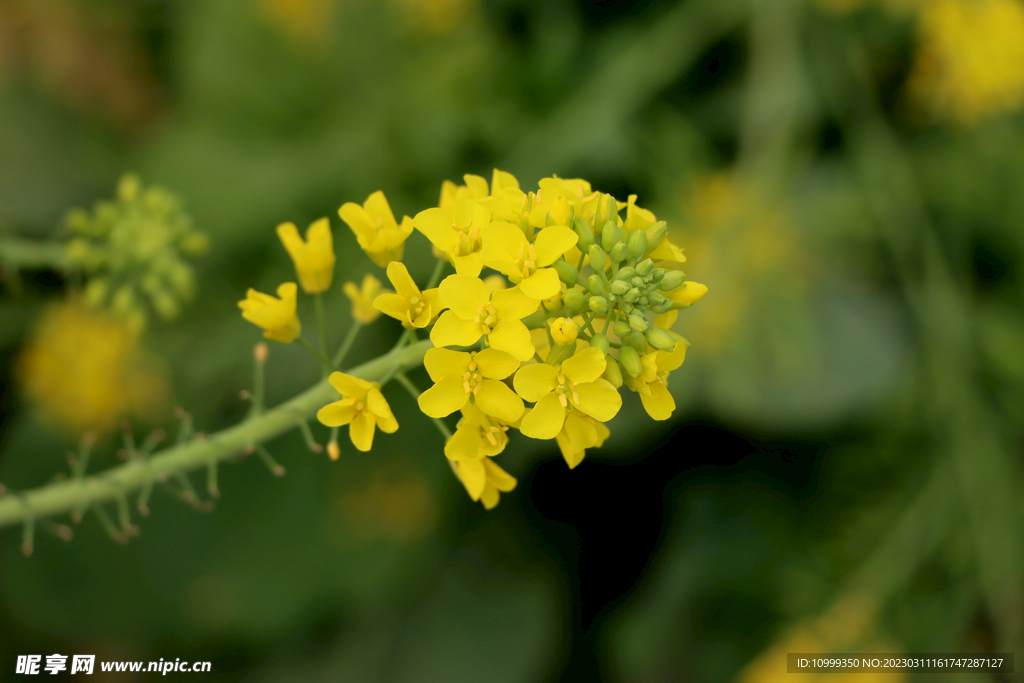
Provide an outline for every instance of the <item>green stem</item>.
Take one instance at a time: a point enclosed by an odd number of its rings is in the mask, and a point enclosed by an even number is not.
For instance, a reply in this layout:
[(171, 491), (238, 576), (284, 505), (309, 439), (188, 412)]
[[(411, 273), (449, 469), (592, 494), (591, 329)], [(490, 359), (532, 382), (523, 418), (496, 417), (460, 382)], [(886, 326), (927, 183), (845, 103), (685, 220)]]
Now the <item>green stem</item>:
[(69, 269), (73, 263), (67, 257), (65, 244), (57, 242), (37, 242), (9, 236), (0, 237), (0, 262), (7, 263), (18, 268), (46, 268)]
[[(134, 460), (91, 477), (77, 480), (66, 480), (13, 495), (0, 497), (0, 527), (20, 523), (30, 517), (41, 517), (66, 513), (82, 505), (89, 506), (109, 501), (157, 480), (204, 467), (211, 461), (226, 460), (245, 450), (248, 446), (267, 441), (295, 427), (296, 414), (312, 418), (321, 407), (337, 399), (337, 392), (325, 379), (316, 385), (274, 409), (232, 427), (208, 436), (205, 440), (194, 440), (169, 448), (146, 461)], [(395, 350), (351, 370), (349, 374), (375, 382), (396, 367), (405, 370), (421, 365), (424, 353), (433, 345), (427, 339), (410, 346)]]
[(445, 269), (448, 264), (445, 258), (439, 258), (428, 282), (424, 290), (428, 290), (438, 286)]
[(361, 322), (355, 321), (348, 331), (345, 339), (333, 359), (333, 365), (337, 367), (342, 367), (345, 359), (363, 325)]
[[(326, 323), (326, 318), (324, 310), (323, 299), (322, 293), (316, 293), (314, 297), (318, 327), (318, 331), (322, 356), (325, 359), (330, 358)], [(328, 370), (324, 368), (324, 375), (328, 375)], [(331, 364), (333, 367), (337, 364)]]
[(302, 347), (317, 358), (322, 364), (326, 370), (335, 370), (337, 369), (330, 359), (324, 354), (320, 352), (308, 342), (300, 336), (295, 339), (299, 344)]

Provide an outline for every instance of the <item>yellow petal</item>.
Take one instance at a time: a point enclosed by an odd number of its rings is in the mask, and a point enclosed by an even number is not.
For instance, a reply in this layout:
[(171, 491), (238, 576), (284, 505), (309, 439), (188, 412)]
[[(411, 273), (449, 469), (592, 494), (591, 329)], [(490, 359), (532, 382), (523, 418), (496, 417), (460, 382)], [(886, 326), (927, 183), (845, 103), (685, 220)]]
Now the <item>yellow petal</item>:
[(556, 272), (553, 268), (541, 268), (529, 277), (522, 279), (518, 287), (529, 297), (538, 301), (551, 297), (557, 294), (561, 291), (561, 284)]
[(352, 202), (347, 202), (339, 210), (339, 216), (350, 228), (355, 235), (361, 247), (365, 249), (376, 239), (378, 232), (371, 217), (364, 207)]
[(482, 235), (483, 248), (482, 253), (485, 264), (490, 265), (489, 261), (500, 262), (510, 262), (517, 259), (520, 246), (527, 246), (527, 239), (520, 228), (510, 223), (501, 221), (494, 221), (484, 228)]
[(527, 401), (536, 402), (546, 395), (554, 391), (557, 384), (556, 378), (559, 371), (550, 365), (538, 363), (521, 367), (516, 374), (513, 382), (516, 392)]
[(435, 319), (446, 308), (442, 303), (440, 299), (438, 288), (433, 288), (422, 292), (423, 297), (425, 298), (432, 311), (432, 315)]
[(404, 321), (409, 311), (407, 300), (402, 295), (391, 293), (384, 293), (379, 295), (374, 299), (373, 304), (374, 308), (393, 318)]
[[(391, 433), (397, 430), (398, 426), (390, 407), (380, 390), (375, 387), (371, 387), (367, 394), (367, 405), (371, 412), (375, 415), (377, 423), (380, 425), (382, 430)], [(386, 423), (390, 427), (392, 424), (394, 428), (385, 429), (384, 424)]]
[(588, 448), (593, 447), (597, 441), (597, 434), (594, 422), (584, 419), (578, 411), (573, 411), (567, 417), (563, 427), (563, 433), (568, 437), (571, 448), (574, 453), (581, 452)]
[(554, 439), (561, 430), (565, 419), (566, 412), (555, 393), (549, 393), (538, 401), (534, 407), (522, 420), (520, 430), (526, 436), (537, 439)]
[(503, 190), (506, 188), (519, 188), (519, 182), (512, 173), (505, 172), (495, 168), (492, 175), (491, 190), (493, 194), (497, 195), (499, 190)]
[(508, 492), (513, 491), (518, 481), (506, 472), (499, 466), (490, 459), (485, 459), (483, 462), (488, 482), (492, 486), (498, 490), (504, 492)]
[(355, 415), (356, 411), (351, 400), (344, 400), (334, 402), (323, 407), (318, 411), (317, 416), (318, 420), (326, 426), (331, 427), (341, 426), (350, 423)]
[(458, 236), (452, 228), (453, 222), (452, 217), (446, 210), (439, 208), (429, 208), (417, 214), (413, 219), (413, 226), (422, 233), (439, 249), (446, 252), (452, 251), (458, 243)]
[(491, 347), (508, 353), (515, 358), (521, 361), (526, 361), (533, 356), (535, 350), (531, 340), (530, 332), (520, 320), (499, 320), (487, 338)]
[(399, 261), (393, 261), (387, 265), (387, 275), (399, 295), (406, 297), (420, 296), (421, 292), (409, 274), (405, 265)]
[(470, 423), (462, 423), (445, 445), (444, 450), (445, 455), (451, 460), (457, 461), (481, 458), (479, 429), (478, 425)]
[(480, 351), (473, 358), (478, 365), (480, 372), (484, 377), (496, 379), (505, 379), (519, 368), (521, 362), (505, 352), (493, 348)]
[(367, 452), (371, 449), (374, 436), (375, 426), (375, 421), (372, 415), (364, 412), (356, 416), (350, 424), (350, 438), (355, 447), (361, 451)]
[(370, 195), (364, 204), (367, 212), (375, 219), (380, 221), (381, 230), (397, 230), (398, 226), (391, 209), (382, 191), (377, 191)]
[(424, 366), (433, 382), (437, 382), (447, 375), (461, 375), (467, 371), (472, 358), (469, 353), (434, 347), (427, 350), (424, 357)]
[(419, 395), (418, 402), (420, 409), (428, 416), (438, 418), (445, 417), (462, 408), (468, 401), (469, 396), (464, 389), (462, 377), (455, 375), (447, 375), (430, 388)]
[(445, 311), (436, 322), (430, 333), (430, 339), (436, 347), (451, 346), (469, 346), (476, 343), (480, 338), (482, 334), (479, 326), (471, 321), (462, 320), (451, 311)]
[(483, 379), (480, 391), (476, 396), (476, 404), (487, 414), (509, 423), (514, 422), (520, 418), (525, 408), (522, 399), (501, 381), (492, 379)]
[(663, 375), (680, 367), (685, 359), (687, 345), (683, 342), (677, 342), (672, 352), (659, 352), (657, 359), (657, 369), (659, 373)]
[(663, 382), (658, 382), (650, 386), (651, 392), (650, 396), (641, 394), (641, 400), (645, 409), (651, 417), (656, 420), (666, 420), (670, 418), (675, 408), (675, 403), (673, 398)]
[(373, 384), (360, 378), (340, 372), (333, 372), (328, 379), (330, 383), (341, 395), (349, 397), (363, 399), (371, 388), (373, 388)]
[(463, 178), (469, 191), (471, 197), (478, 198), (482, 198), (488, 196), (489, 193), (487, 181), (483, 178), (479, 176), (469, 174), (465, 174)]
[(484, 505), (485, 509), (490, 510), (496, 507), (500, 499), (500, 495), (496, 489), (492, 487), (487, 487), (482, 493), (480, 497), (480, 502)]
[(585, 454), (585, 450), (573, 451), (569, 438), (563, 430), (556, 437), (556, 442), (565, 461), (570, 469), (574, 469), (584, 458)]
[(457, 274), (473, 277), (478, 277), (483, 267), (483, 261), (480, 252), (472, 252), (465, 255), (453, 256), (451, 260), (456, 270)]
[(300, 259), (306, 243), (304, 243), (295, 224), (290, 222), (277, 225), (276, 232), (286, 250), (294, 261)]
[(588, 415), (601, 422), (607, 421), (616, 415), (621, 407), (622, 400), (619, 392), (607, 380), (599, 379), (593, 382), (579, 385), (575, 390), (579, 398), (577, 408)]
[(519, 287), (492, 292), (491, 300), (495, 307), (498, 319), (512, 319), (519, 320), (535, 312), (539, 306), (539, 301), (532, 298), (523, 293)]
[(481, 459), (473, 459), (460, 461), (456, 467), (456, 473), (466, 489), (470, 496), (474, 501), (479, 500), (485, 489), (487, 478), (483, 463), (487, 458)]
[(537, 258), (537, 265), (542, 266), (549, 266), (578, 242), (578, 236), (571, 228), (560, 226), (550, 226), (542, 229), (535, 239)]
[(471, 320), (476, 316), (481, 305), (489, 302), (490, 294), (480, 278), (465, 275), (455, 274), (447, 277), (440, 283), (439, 292), (441, 302), (457, 315), (464, 320)]
[(604, 372), (607, 365), (605, 355), (600, 349), (589, 347), (578, 352), (572, 357), (564, 361), (561, 365), (562, 373), (573, 382), (586, 383), (592, 382), (601, 376)]

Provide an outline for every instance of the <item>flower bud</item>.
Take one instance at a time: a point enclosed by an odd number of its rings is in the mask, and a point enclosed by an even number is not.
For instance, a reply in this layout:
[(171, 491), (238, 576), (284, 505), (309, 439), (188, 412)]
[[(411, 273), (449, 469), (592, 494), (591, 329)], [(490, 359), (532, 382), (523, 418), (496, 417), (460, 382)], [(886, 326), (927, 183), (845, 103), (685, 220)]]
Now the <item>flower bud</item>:
[(617, 279), (615, 281), (611, 282), (609, 288), (612, 293), (619, 296), (625, 295), (629, 290), (629, 285), (625, 282), (621, 280)]
[(652, 328), (646, 331), (646, 339), (650, 346), (663, 351), (673, 351), (675, 344), (674, 340), (663, 330), (658, 328)]
[(604, 222), (611, 222), (616, 225), (618, 224), (618, 204), (614, 197), (608, 193), (603, 196), (604, 201), (602, 206), (603, 210), (601, 215)]
[(666, 300), (663, 294), (659, 292), (655, 291), (648, 294), (646, 298), (648, 299), (648, 303), (654, 305), (660, 305)]
[(559, 259), (552, 265), (561, 281), (570, 287), (574, 286), (579, 275), (578, 270), (574, 266), (563, 259)]
[(562, 293), (561, 292), (542, 301), (545, 310), (552, 313), (556, 313), (562, 310), (564, 305)]
[(617, 271), (616, 278), (624, 281), (628, 281), (635, 277), (636, 273), (634, 268), (629, 266), (624, 266)]
[(639, 300), (638, 299), (637, 305), (641, 307), (645, 307), (649, 305), (650, 301), (647, 296), (642, 294)]
[(574, 288), (565, 292), (562, 296), (565, 311), (574, 314), (584, 305), (585, 301), (583, 292), (578, 289)]
[(622, 262), (625, 258), (627, 249), (625, 244), (619, 242), (613, 246), (609, 254), (613, 262), (617, 263)]
[(630, 233), (627, 243), (627, 257), (630, 259), (641, 259), (646, 251), (647, 243), (647, 237), (645, 231), (637, 229)]
[(651, 282), (657, 283), (661, 281), (667, 271), (664, 268), (658, 267), (657, 268), (653, 268), (650, 274), (650, 278)]
[(620, 388), (623, 382), (622, 372), (619, 363), (613, 358), (609, 356), (606, 359), (606, 366), (602, 377), (616, 388)]
[(647, 321), (640, 315), (633, 314), (628, 317), (628, 322), (631, 328), (634, 330), (642, 333), (647, 331), (648, 327)]
[(649, 277), (653, 269), (653, 263), (651, 259), (647, 258), (642, 261), (636, 266), (636, 270), (637, 274), (641, 277)]
[(681, 271), (669, 271), (662, 279), (659, 288), (663, 291), (670, 291), (677, 288), (683, 284), (686, 275)]
[(601, 244), (606, 252), (611, 252), (614, 245), (623, 241), (622, 231), (616, 224), (609, 221), (604, 226), (601, 237)]
[(621, 320), (617, 320), (613, 326), (613, 331), (615, 335), (620, 337), (625, 337), (631, 330), (628, 322)]
[(592, 296), (589, 301), (589, 307), (591, 311), (600, 314), (606, 314), (608, 309), (608, 302), (606, 298), (602, 296)]
[(636, 287), (632, 287), (623, 297), (624, 300), (629, 303), (635, 303), (639, 299), (640, 295), (640, 290)]
[(628, 281), (634, 287), (640, 288), (644, 287), (646, 283), (645, 283), (644, 279), (639, 276), (635, 276)]
[(592, 295), (599, 296), (603, 296), (607, 294), (607, 291), (604, 283), (600, 277), (595, 274), (591, 274), (587, 281), (589, 290)]
[(585, 219), (581, 217), (576, 217), (573, 222), (573, 228), (578, 236), (577, 248), (581, 250), (585, 254), (595, 242), (595, 237), (594, 232), (589, 222)]
[(654, 305), (652, 308), (653, 311), (658, 314), (663, 314), (673, 310), (673, 302), (669, 300), (665, 300), (660, 303)]
[(578, 326), (571, 318), (561, 317), (550, 322), (549, 326), (554, 342), (561, 345), (567, 345), (574, 342), (578, 335)]
[(607, 261), (605, 252), (598, 245), (594, 244), (588, 249), (588, 255), (590, 259), (590, 263), (594, 270), (603, 272), (607, 265)]
[(630, 333), (623, 337), (623, 343), (624, 347), (631, 347), (639, 353), (647, 353), (647, 342), (645, 336), (641, 333), (631, 329)]
[(595, 334), (590, 340), (590, 346), (598, 349), (607, 355), (609, 348), (609, 343), (607, 337), (603, 334)]
[(619, 362), (623, 370), (630, 376), (634, 378), (639, 377), (642, 372), (642, 366), (639, 354), (635, 349), (629, 346), (623, 346), (619, 351)]
[(659, 221), (646, 229), (647, 243), (652, 250), (660, 244), (667, 234), (667, 225), (665, 221)]

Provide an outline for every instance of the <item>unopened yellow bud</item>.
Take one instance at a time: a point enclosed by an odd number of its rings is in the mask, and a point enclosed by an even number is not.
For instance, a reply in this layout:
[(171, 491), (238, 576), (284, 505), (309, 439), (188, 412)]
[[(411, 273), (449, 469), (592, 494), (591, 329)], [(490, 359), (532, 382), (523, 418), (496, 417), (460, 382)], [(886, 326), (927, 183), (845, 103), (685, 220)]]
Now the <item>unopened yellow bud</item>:
[(558, 344), (565, 345), (572, 343), (577, 339), (578, 333), (578, 326), (572, 319), (564, 317), (560, 317), (551, 322), (550, 326), (553, 340)]
[(327, 446), (327, 453), (331, 460), (338, 460), (340, 456), (340, 449), (336, 441), (330, 441)]
[(382, 290), (382, 282), (372, 275), (368, 274), (364, 276), (361, 287), (352, 282), (346, 282), (343, 286), (343, 291), (352, 303), (352, 316), (358, 323), (369, 324), (375, 321), (382, 314), (372, 303)]

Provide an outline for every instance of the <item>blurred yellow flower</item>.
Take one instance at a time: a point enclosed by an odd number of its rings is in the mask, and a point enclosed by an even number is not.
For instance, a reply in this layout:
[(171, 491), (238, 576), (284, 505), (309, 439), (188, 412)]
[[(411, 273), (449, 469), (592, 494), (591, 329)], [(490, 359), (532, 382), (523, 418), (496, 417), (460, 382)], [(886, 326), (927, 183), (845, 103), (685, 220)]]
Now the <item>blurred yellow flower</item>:
[(488, 457), (464, 460), (452, 463), (454, 470), (473, 500), (482, 502), (486, 509), (492, 509), (497, 505), (500, 496), (499, 492), (508, 492), (513, 491), (517, 483), (516, 479), (503, 470)]
[(331, 285), (335, 260), (332, 236), (328, 218), (323, 218), (316, 221), (308, 228), (305, 242), (301, 237), (295, 224), (290, 222), (279, 225), (276, 230), (279, 237), (294, 263), (303, 290), (309, 294), (321, 293), (327, 290)]
[(931, 0), (922, 10), (920, 21), (920, 45), (908, 84), (912, 97), (934, 113), (970, 124), (983, 116), (1019, 109), (1024, 103), (1024, 4), (1019, 0)]
[(317, 414), (318, 421), (330, 428), (350, 424), (350, 438), (357, 449), (365, 452), (371, 449), (376, 426), (386, 433), (394, 433), (398, 428), (398, 424), (387, 402), (380, 391), (380, 384), (335, 371), (329, 378), (329, 382), (341, 394), (343, 398), (320, 409)]
[(522, 400), (502, 381), (516, 371), (521, 363), (507, 353), (492, 348), (472, 353), (455, 351), (442, 348), (432, 348), (427, 351), (424, 360), (424, 365), (435, 384), (418, 396), (418, 403), (422, 411), (429, 416), (438, 418), (446, 416), (472, 403), (485, 413), (507, 422), (513, 422), (519, 419), (525, 409)]
[(77, 434), (87, 431), (102, 433), (112, 430), (121, 418), (132, 416), (150, 420), (157, 420), (169, 401), (169, 387), (160, 363), (142, 350), (137, 333), (119, 318), (107, 313), (91, 310), (78, 300), (49, 307), (39, 321), (15, 365), (16, 376), (26, 396), (39, 410), (44, 418), (58, 423)]
[(542, 229), (537, 235), (534, 242), (529, 242), (521, 229), (512, 223), (495, 222), (484, 228), (482, 256), (484, 264), (504, 274), (514, 283), (518, 284), (523, 293), (538, 301), (554, 296), (562, 289), (556, 270), (550, 266), (577, 243), (578, 237), (574, 231), (564, 226), (552, 226)]
[(377, 191), (370, 195), (363, 205), (350, 202), (344, 204), (339, 210), (339, 215), (355, 235), (360, 246), (379, 267), (386, 267), (391, 261), (401, 261), (404, 250), (404, 243), (413, 230), (412, 220), (408, 216), (403, 217), (401, 225), (397, 223), (383, 192)]
[(601, 422), (609, 421), (619, 410), (622, 400), (617, 390), (606, 380), (601, 378), (606, 368), (605, 354), (597, 348), (589, 347), (578, 352), (558, 366), (541, 363), (524, 366), (514, 376), (514, 389), (523, 399), (535, 403), (534, 407), (522, 420), (520, 430), (527, 436), (538, 439), (554, 439), (562, 429), (570, 406)]
[(380, 294), (374, 299), (373, 306), (387, 315), (401, 321), (404, 327), (408, 329), (426, 327), (444, 308), (439, 297), (437, 288), (425, 291), (421, 291), (410, 276), (404, 264), (399, 261), (394, 261), (387, 265), (387, 274), (397, 293), (386, 292)]
[(361, 287), (352, 282), (346, 282), (343, 286), (343, 291), (352, 303), (352, 316), (358, 323), (369, 324), (379, 318), (381, 311), (374, 307), (374, 302), (377, 296), (387, 291), (382, 289), (382, 282), (371, 274), (365, 274)]
[(247, 299), (238, 302), (244, 318), (265, 330), (264, 337), (283, 343), (291, 343), (301, 333), (301, 324), (296, 314), (297, 298), (297, 287), (295, 283), (287, 282), (278, 287), (277, 292), (279, 299), (259, 292), (251, 288), (247, 291)]
[(435, 346), (469, 346), (476, 343), (483, 337), (492, 348), (504, 351), (522, 362), (533, 356), (534, 350), (529, 331), (521, 320), (538, 309), (539, 303), (523, 294), (519, 287), (491, 292), (479, 278), (455, 274), (447, 277), (440, 285), (439, 292), (442, 303), (450, 309), (441, 315), (431, 332), (430, 337)]
[(445, 445), (444, 453), (450, 460), (459, 461), (497, 455), (503, 451), (508, 442), (507, 433), (509, 426), (489, 415), (475, 405), (467, 405), (462, 408), (462, 417), (454, 434)]

